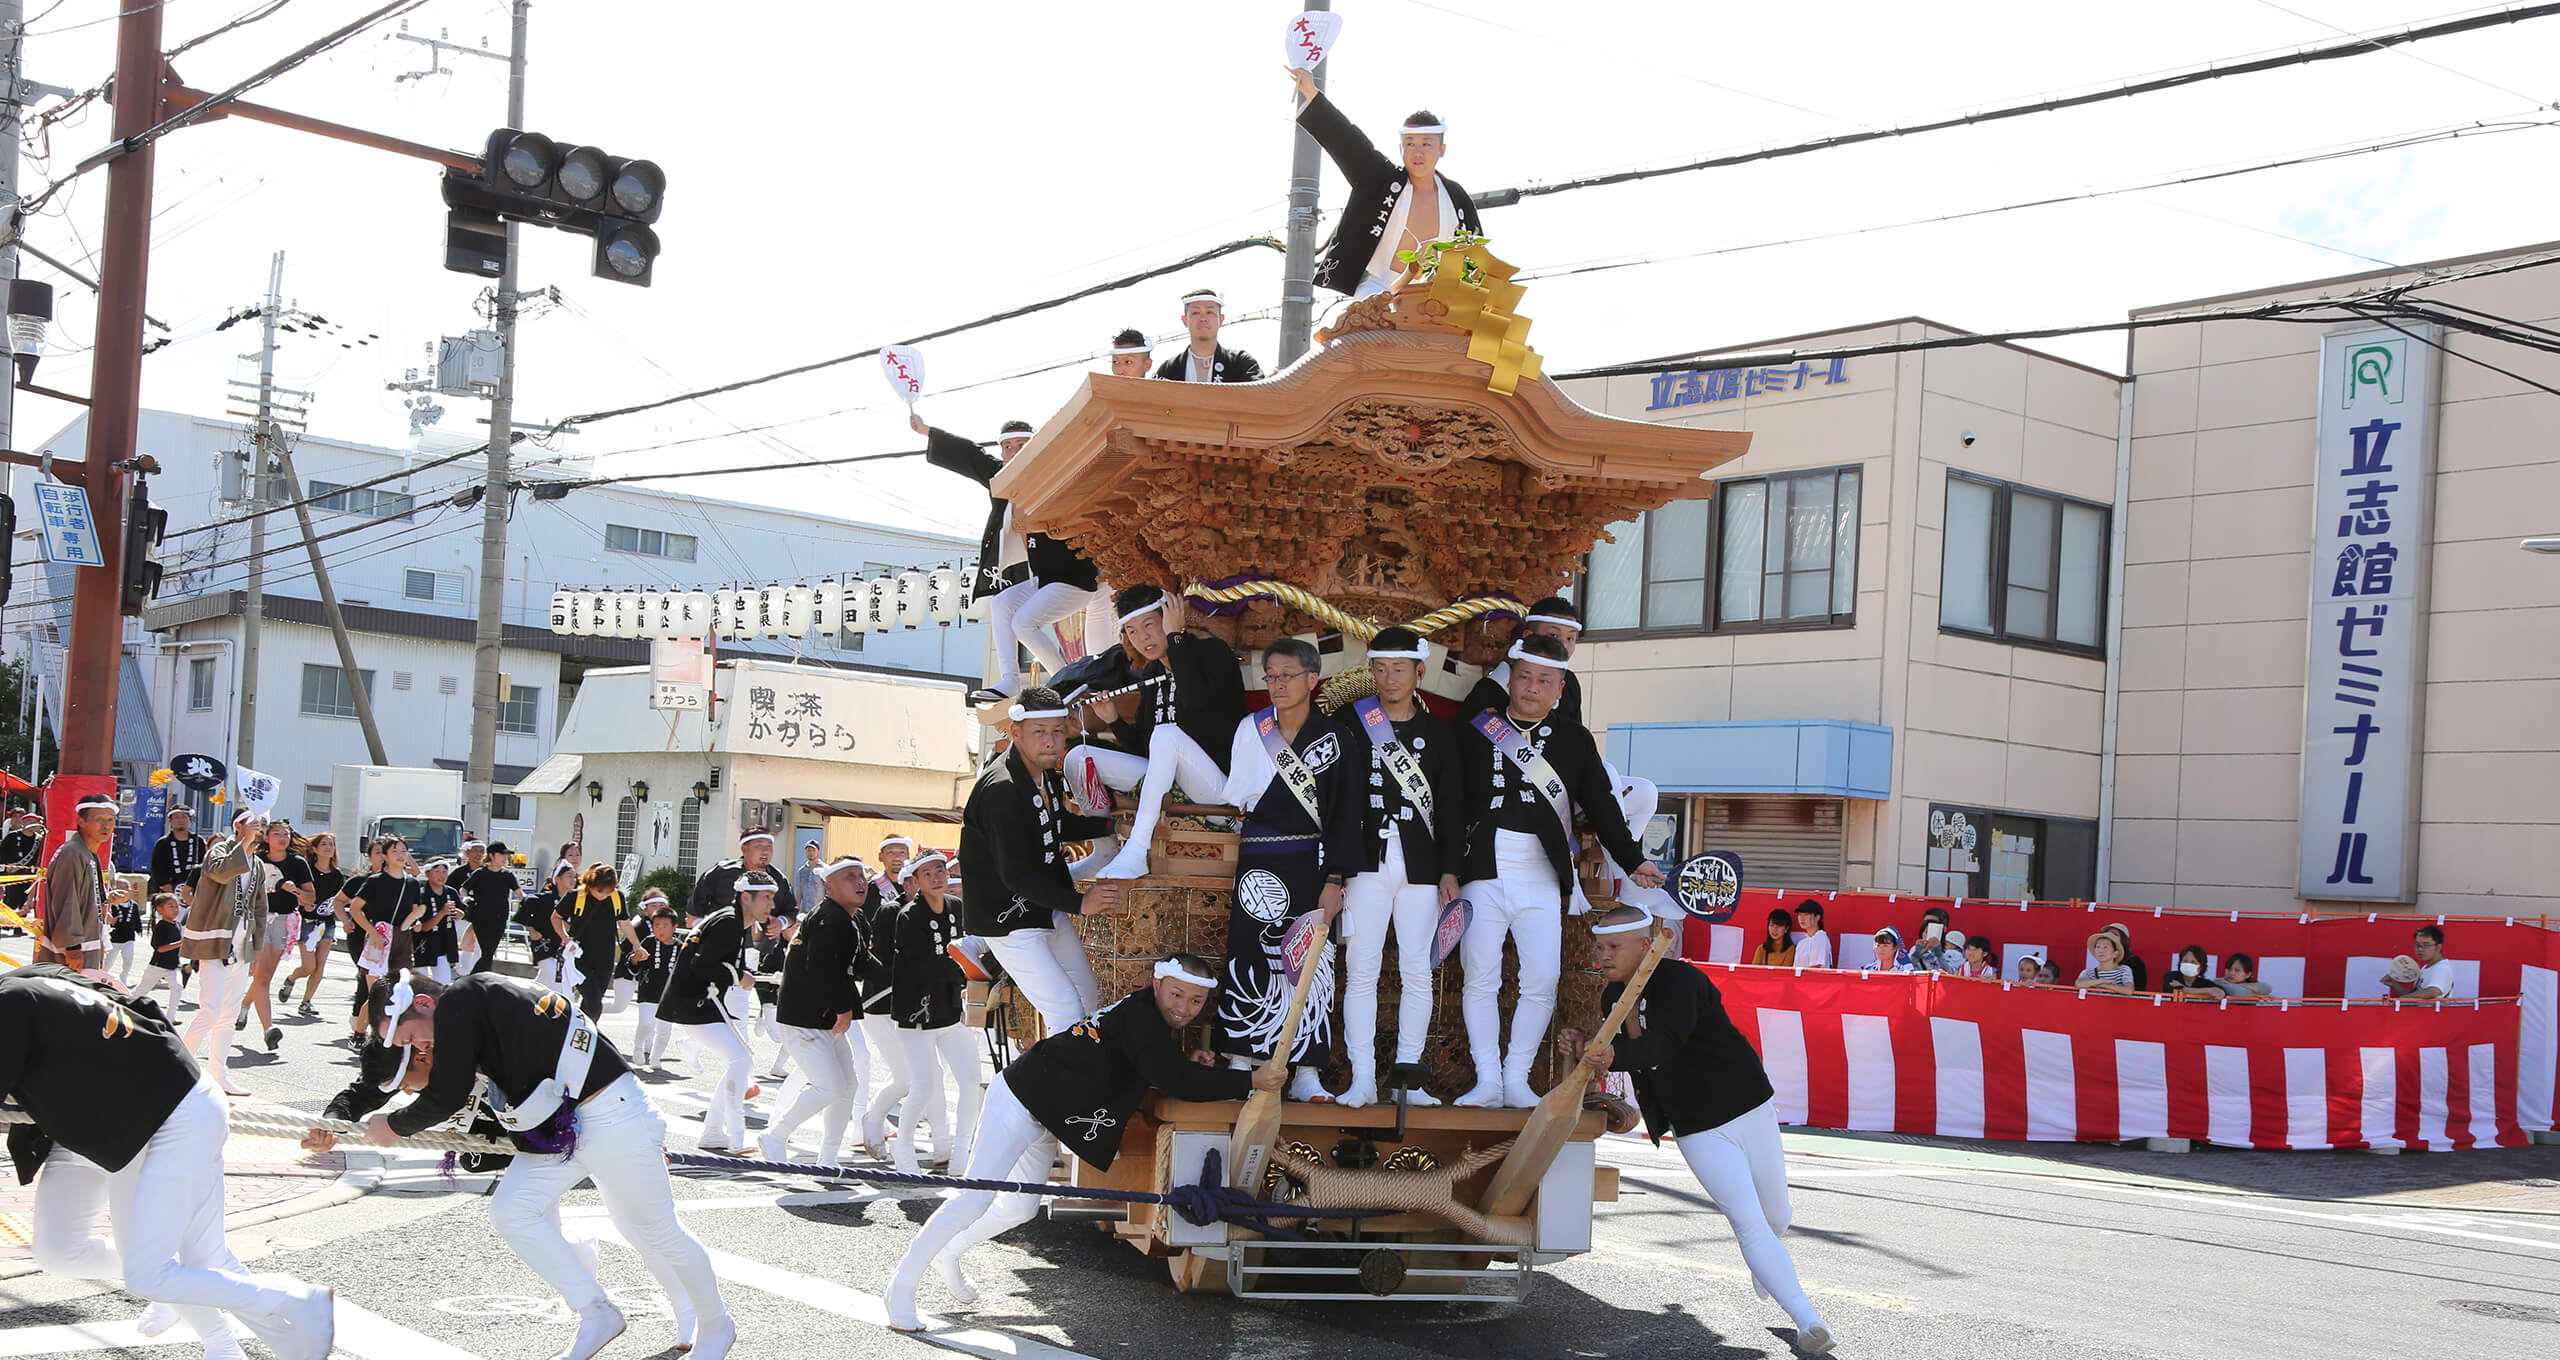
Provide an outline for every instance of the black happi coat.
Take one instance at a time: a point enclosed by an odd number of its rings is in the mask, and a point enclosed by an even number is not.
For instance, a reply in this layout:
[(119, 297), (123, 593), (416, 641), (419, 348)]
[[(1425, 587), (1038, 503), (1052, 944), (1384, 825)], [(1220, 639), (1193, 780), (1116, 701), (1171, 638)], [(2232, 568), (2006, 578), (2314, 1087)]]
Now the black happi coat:
[(959, 851), (963, 880), (972, 886), (965, 903), (964, 920), (968, 934), (998, 938), (1019, 929), (1051, 927), (1051, 912), (1081, 913), (1084, 899), (1073, 881), (1061, 847), (1067, 842), (1092, 840), (1111, 833), (1110, 818), (1075, 815), (1070, 811), (1062, 774), (1051, 769), (1042, 780), (1047, 792), (1046, 822), (1032, 776), (1017, 750), (1011, 750), (980, 777), (965, 808)]
[(637, 996), (653, 1006), (664, 994), (682, 945), (679, 939), (659, 940), (653, 930), (641, 934), (640, 951), (628, 965), (628, 974), (638, 981)]
[[(721, 861), (698, 880), (687, 906), (688, 915), (697, 920), (724, 909), (735, 909), (737, 898), (735, 882), (746, 870), (741, 859), (732, 857)], [(789, 875), (769, 862), (761, 872), (778, 885), (771, 914), (774, 918), (788, 917), (800, 909)]]
[[(1774, 1091), (1756, 1051), (1729, 1017), (1718, 990), (1700, 968), (1675, 959), (1659, 964), (1637, 1006), (1641, 1035), (1619, 1035), (1613, 1047), (1612, 1070), (1630, 1072), (1648, 1131), (1655, 1142), (1713, 1129), (1771, 1100)], [(1613, 982), (1604, 987), (1601, 1004), (1604, 1013), (1618, 1004), (1626, 984)]]
[[(1098, 570), (1068, 543), (1036, 531), (1024, 534), (1028, 575), (1044, 584), (1068, 584), (1087, 591), (1099, 588)], [(970, 441), (935, 427), (928, 430), (927, 462), (987, 486), (1004, 467), (1003, 460)], [(989, 596), (1021, 579), (1021, 566), (1010, 576), (1000, 566), (1009, 501), (991, 496), (989, 516), (982, 535), (977, 574), (970, 593), (973, 599)]]
[[(464, 1107), (482, 1073), (511, 1106), (526, 1099), (541, 1082), (555, 1076), (571, 1022), (571, 1006), (556, 991), (499, 973), (474, 974), (449, 985), (437, 1000), (433, 1023), (436, 1063), (426, 1086), (412, 1101), (388, 1114), (387, 1121), (400, 1136), (411, 1136), (442, 1123)], [(583, 1089), (563, 1099), (582, 1101), (627, 1074), (630, 1069), (618, 1051), (599, 1030)]]
[[(1116, 745), (1130, 753), (1145, 756), (1155, 725), (1168, 719), (1190, 736), (1224, 772), (1228, 767), (1235, 726), (1248, 713), (1239, 657), (1226, 643), (1209, 635), (1180, 631), (1168, 635), (1165, 655), (1137, 672), (1138, 681), (1152, 681), (1138, 691), (1139, 707), (1135, 717), (1109, 725)], [(1215, 796), (1212, 790), (1185, 790), (1196, 798)]]
[(895, 981), (889, 1012), (900, 1029), (941, 1029), (961, 1022), (965, 1008), (966, 976), (948, 948), (964, 936), (962, 904), (957, 897), (946, 895), (943, 910), (937, 912), (918, 895), (896, 910), (894, 923)]
[[(1466, 771), (1466, 813), (1471, 823), (1458, 873), (1466, 881), (1497, 878), (1496, 831), (1508, 828), (1537, 835), (1555, 871), (1564, 903), (1572, 900), (1577, 839), (1568, 837), (1546, 800), (1510, 758), (1501, 754), (1483, 734), (1469, 726), (1460, 736)], [(1627, 829), (1596, 745), (1587, 729), (1552, 714), (1522, 734), (1532, 748), (1538, 749), (1563, 783), (1571, 809), (1580, 815), (1611, 858), (1630, 875), (1647, 861)]]
[(865, 950), (868, 931), (863, 920), (830, 898), (806, 913), (784, 955), (780, 992), (774, 1017), (778, 1024), (800, 1029), (831, 1030), (839, 1016), (849, 1013), (858, 1018), (865, 1009), (856, 983), (856, 962)]
[[(173, 887), (192, 892), (197, 874), (205, 856), (207, 841), (203, 836), (192, 833), (183, 838), (164, 833), (153, 845), (147, 879), (148, 889), (153, 893)], [(0, 847), (0, 863), (16, 863), (5, 847)]]
[[(1369, 266), (1409, 177), (1399, 158), (1381, 153), (1326, 95), (1321, 93), (1298, 114), (1298, 124), (1320, 144), (1350, 186), (1335, 234), (1327, 244), (1315, 275), (1316, 283), (1344, 294), (1355, 293), (1369, 271)], [(1456, 181), (1441, 173), (1439, 183), (1447, 189), (1459, 221), (1443, 225), (1444, 233), (1454, 227), (1482, 235), (1482, 223), (1471, 197)]]
[(706, 1025), (726, 1023), (725, 992), (747, 981), (747, 928), (736, 908), (724, 908), (703, 919), (678, 953), (666, 989), (660, 999), (659, 1020), (682, 1025)]
[(1111, 1167), (1130, 1117), (1151, 1086), (1180, 1099), (1194, 1101), (1242, 1100), (1252, 1089), (1248, 1071), (1201, 1065), (1188, 1059), (1148, 989), (1139, 989), (1094, 1016), (1040, 1042), (1002, 1070), (1000, 1076), (1027, 1111), (1067, 1149), (1098, 1170)]
[(1435, 717), (1417, 697), (1413, 719), (1391, 723), (1396, 739), (1411, 753), (1433, 795), (1433, 817), (1428, 826), (1392, 774), (1354, 709), (1346, 707), (1335, 714), (1355, 750), (1355, 771), (1361, 771), (1362, 815), (1360, 834), (1344, 867), (1347, 873), (1372, 873), (1381, 868), (1389, 827), (1400, 840), (1408, 884), (1436, 885), (1443, 873), (1457, 873), (1473, 809), (1467, 799), (1461, 735), (1454, 726)]
[(47, 1138), (113, 1172), (128, 1166), (197, 1083), (200, 1071), (171, 1023), (153, 1003), (55, 964), (36, 964), (0, 974), (0, 1094), (34, 1118), (34, 1126), (11, 1126), (10, 1149), (31, 1159), (20, 1167), (22, 1184), (42, 1157), (41, 1143)]
[[(1217, 383), (1246, 383), (1260, 381), (1266, 376), (1257, 359), (1249, 353), (1219, 345), (1214, 347), (1209, 381)], [(1189, 345), (1187, 340), (1184, 347), (1157, 369), (1154, 376), (1163, 380), (1188, 381)]]
[[(1464, 723), (1477, 713), (1487, 711), (1501, 712), (1508, 708), (1510, 700), (1507, 688), (1510, 665), (1507, 661), (1493, 668), (1468, 692), (1460, 706), (1458, 721)], [(1583, 696), (1577, 673), (1566, 671), (1562, 693), (1551, 714), (1579, 726), (1583, 724)]]
[(874, 881), (867, 885), (866, 896), (857, 913), (865, 929), (864, 948), (853, 964), (865, 1016), (889, 1015), (897, 965), (895, 940), (899, 901)]

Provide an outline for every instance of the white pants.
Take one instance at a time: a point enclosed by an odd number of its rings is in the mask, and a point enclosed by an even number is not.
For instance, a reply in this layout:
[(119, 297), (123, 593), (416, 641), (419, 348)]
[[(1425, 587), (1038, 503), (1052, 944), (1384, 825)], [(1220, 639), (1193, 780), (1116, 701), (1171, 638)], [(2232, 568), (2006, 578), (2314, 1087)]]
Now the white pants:
[(1780, 1238), (1792, 1222), (1781, 1135), (1771, 1100), (1712, 1129), (1679, 1137), (1675, 1146), (1730, 1225), (1741, 1253), (1760, 1288), (1783, 1308), (1801, 1331), (1824, 1324), (1804, 1293), (1791, 1258)]
[[(893, 1319), (902, 1301), (910, 1309), (925, 1270), (946, 1251), (955, 1260), (969, 1249), (1037, 1216), (1040, 1199), (1025, 1193), (964, 1190), (953, 1195), (936, 1210), (903, 1257), (893, 1277), (887, 1299)], [(1057, 1154), (1057, 1140), (1033, 1118), (1000, 1075), (991, 1083), (978, 1126), (966, 1175), (975, 1179), (1003, 1179), (1036, 1184), (1046, 1183)]]
[(862, 1134), (865, 1147), (877, 1147), (885, 1142), (887, 1116), (893, 1111), (901, 1111), (912, 1078), (905, 1052), (898, 1040), (899, 1032), (892, 1017), (883, 1015), (865, 1015), (859, 1023), (867, 1039), (869, 1051), (879, 1056), (888, 1077), (876, 1087), (864, 1115)]
[(638, 990), (638, 980), (627, 978), (617, 978), (610, 982), (607, 993), (599, 1006), (602, 1014), (616, 1014), (628, 1009), (635, 1003)]
[[(917, 1142), (922, 1125), (929, 1121), (935, 1130), (935, 1160), (959, 1167), (969, 1164), (972, 1135), (979, 1120), (982, 1095), (977, 1058), (977, 1036), (965, 1026), (956, 1024), (935, 1029), (900, 1028), (896, 1034), (908, 1076), (908, 1090), (901, 1108), (898, 1164), (901, 1170), (917, 1170)], [(945, 1100), (943, 1077), (946, 1068), (957, 1087), (958, 1114), (955, 1121)]]
[(1002, 964), (1016, 989), (1038, 1014), (1048, 1035), (1062, 1032), (1100, 1008), (1098, 984), (1079, 935), (1064, 920), (1053, 916), (1054, 926), (1016, 930), (1007, 935), (985, 937), (991, 951)]
[(1086, 656), (1094, 655), (1115, 642), (1118, 628), (1116, 608), (1113, 602), (1114, 590), (1110, 581), (1101, 581), (1086, 608), (1083, 629), (1083, 646)]
[(540, 960), (536, 963), (533, 976), (537, 984), (555, 990), (561, 990), (561, 959), (557, 956)]
[(251, 977), (251, 965), (246, 961), (199, 960), (199, 1000), (197, 1013), (183, 1036), (184, 1047), (193, 1055), (209, 1039), (205, 1052), (206, 1070), (217, 1086), (228, 1088), (227, 1063), (231, 1047), (230, 1024), (246, 996)]
[(146, 997), (165, 985), (168, 992), (166, 1003), (163, 1007), (163, 1013), (174, 1026), (177, 1007), (178, 993), (177, 970), (157, 965), (150, 965), (145, 968), (140, 982), (136, 988), (137, 994)]
[(634, 1051), (637, 1056), (636, 1063), (642, 1066), (652, 1065), (664, 1058), (671, 1024), (657, 1019), (658, 1003), (653, 1001), (638, 1003), (639, 1016), (634, 1038)]
[(765, 1135), (787, 1147), (791, 1133), (811, 1116), (822, 1116), (819, 1161), (832, 1163), (840, 1160), (843, 1136), (862, 1100), (866, 1064), (858, 1029), (840, 1035), (827, 1030), (779, 1026), (783, 1050), (795, 1058), (800, 1076), (795, 1079), (797, 1097), (781, 1104)]
[[(1539, 837), (1527, 833), (1497, 830), (1496, 839), (1497, 878), (1466, 883), (1463, 890), (1474, 911), (1460, 948), (1463, 970), (1462, 1011), (1479, 1085), (1499, 1074), (1504, 1081), (1524, 1084), (1554, 1009), (1560, 969), (1561, 926), (1560, 887)], [(1507, 1049), (1501, 1045), (1501, 1014), (1498, 1005), (1502, 947), (1507, 935), (1518, 954), (1518, 997), (1511, 1014), (1511, 1036)]]
[(110, 943), (107, 947), (104, 969), (112, 972), (120, 985), (129, 983), (132, 965), (135, 954), (135, 942), (131, 940)]
[[(32, 1246), (34, 1258), (48, 1272), (86, 1279), (122, 1279), (126, 1292), (175, 1307), (189, 1327), (208, 1340), (230, 1334), (219, 1312), (234, 1313), (255, 1332), (272, 1331), (271, 1317), (304, 1296), (298, 1280), (281, 1287), (251, 1276), (227, 1245), (224, 1229), (223, 1156), (227, 1130), (225, 1106), (212, 1086), (201, 1081), (166, 1116), (140, 1154), (115, 1173), (57, 1147), (37, 1183)], [(89, 1235), (102, 1207), (110, 1214), (113, 1243)]]
[(433, 961), (431, 967), (431, 975), (439, 984), (450, 985), (454, 977), (454, 964), (452, 960), (440, 957)]
[(616, 1229), (639, 1254), (676, 1309), (680, 1330), (688, 1318), (711, 1319), (726, 1313), (707, 1252), (678, 1219), (664, 1155), (665, 1127), (635, 1080), (627, 1074), (575, 1107), (575, 1146), (568, 1155), (519, 1153), (503, 1173), (491, 1197), (492, 1226), (517, 1256), (580, 1313), (606, 1304), (604, 1289), (565, 1236), (559, 1207), (562, 1197), (591, 1178)]
[(1409, 884), (1400, 838), (1387, 840), (1380, 870), (1350, 877), (1343, 894), (1342, 936), (1346, 953), (1346, 978), (1343, 1006), (1345, 1043), (1355, 1075), (1374, 1075), (1378, 992), (1390, 925), (1398, 951), (1400, 989), (1396, 1038), (1396, 1062), (1419, 1062), (1428, 1036), (1432, 1007), (1432, 950), (1442, 903), (1437, 884)]
[(706, 1057), (725, 1060), (725, 1070), (708, 1098), (701, 1139), (703, 1147), (736, 1148), (745, 1142), (744, 1101), (751, 1077), (752, 1053), (734, 1021), (677, 1026), (701, 1043)]
[(1098, 593), (1063, 583), (1041, 583), (1028, 579), (1004, 589), (990, 601), (990, 619), (999, 657), (999, 674), (993, 687), (1010, 691), (1022, 684), (1015, 641), (1026, 647), (1045, 670), (1053, 674), (1066, 663), (1051, 626), (1090, 606)]
[(1139, 794), (1132, 827), (1123, 847), (1144, 856), (1158, 822), (1163, 801), (1177, 782), (1189, 798), (1202, 803), (1219, 803), (1225, 800), (1226, 774), (1203, 748), (1177, 725), (1159, 723), (1150, 732), (1146, 757), (1092, 745), (1078, 745), (1069, 751), (1066, 769), (1071, 782), (1080, 776), (1079, 758), (1091, 759), (1103, 783), (1111, 789)]
[(777, 1051), (773, 1066), (768, 1070), (778, 1077), (789, 1074), (795, 1057), (795, 1049), (785, 1040), (788, 1030), (780, 1024), (776, 1015), (777, 1005), (765, 1002), (760, 1007), (753, 1032), (776, 1043)]

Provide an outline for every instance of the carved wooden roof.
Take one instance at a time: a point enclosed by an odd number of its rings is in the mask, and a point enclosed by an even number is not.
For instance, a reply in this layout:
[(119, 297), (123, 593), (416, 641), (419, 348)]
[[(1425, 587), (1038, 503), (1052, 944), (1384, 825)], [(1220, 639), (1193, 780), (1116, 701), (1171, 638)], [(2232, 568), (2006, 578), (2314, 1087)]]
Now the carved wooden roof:
[(1509, 397), (1488, 390), (1489, 365), (1468, 359), (1464, 335), (1394, 328), (1346, 334), (1265, 382), (1227, 386), (1094, 374), (995, 480), (994, 493), (1012, 500), (1016, 525), (1073, 540), (1115, 585), (1187, 582), (1259, 574), (1303, 586), (1356, 614), (1391, 620), (1413, 616), (1472, 593), (1503, 590), (1527, 601), (1555, 591), (1609, 525), (1674, 500), (1709, 496), (1709, 472), (1748, 450), (1750, 434), (1627, 421), (1585, 410), (1545, 377), (1525, 379)]

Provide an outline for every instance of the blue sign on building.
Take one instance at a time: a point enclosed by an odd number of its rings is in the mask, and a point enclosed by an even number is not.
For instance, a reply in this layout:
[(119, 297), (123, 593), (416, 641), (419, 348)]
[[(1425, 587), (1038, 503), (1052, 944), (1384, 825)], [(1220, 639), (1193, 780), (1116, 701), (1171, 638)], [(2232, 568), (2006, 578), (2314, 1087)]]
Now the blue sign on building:
[(1815, 380), (1826, 386), (1846, 382), (1845, 358), (1835, 358), (1821, 364), (1806, 360), (1793, 366), (1671, 371), (1652, 378), (1652, 399), (1646, 410), (1659, 410), (1695, 404), (1712, 403), (1779, 392), (1800, 390)]
[(104, 558), (84, 488), (40, 479), (33, 488), (48, 562), (81, 566), (103, 566)]

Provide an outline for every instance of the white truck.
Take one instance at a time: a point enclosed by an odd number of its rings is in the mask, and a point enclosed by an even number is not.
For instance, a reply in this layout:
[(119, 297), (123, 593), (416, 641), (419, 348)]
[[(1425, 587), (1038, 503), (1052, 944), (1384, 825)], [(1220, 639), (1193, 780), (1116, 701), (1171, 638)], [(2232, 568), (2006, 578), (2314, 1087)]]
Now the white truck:
[(343, 863), (362, 864), (362, 844), (381, 834), (397, 834), (407, 842), (414, 862), (459, 856), (464, 826), (461, 816), (465, 776), (459, 771), (428, 767), (401, 767), (342, 764), (335, 767), (329, 828), (340, 835)]

